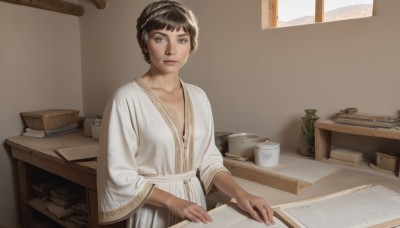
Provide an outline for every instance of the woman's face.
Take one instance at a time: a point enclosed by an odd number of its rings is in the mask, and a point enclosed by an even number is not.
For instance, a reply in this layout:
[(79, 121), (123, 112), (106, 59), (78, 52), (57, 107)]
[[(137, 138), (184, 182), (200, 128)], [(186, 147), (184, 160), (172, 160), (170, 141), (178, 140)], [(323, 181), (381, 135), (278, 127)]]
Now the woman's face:
[(173, 31), (168, 31), (165, 29), (160, 30), (154, 30), (149, 33), (147, 44), (147, 50), (146, 50), (149, 54), (151, 62), (151, 70), (157, 71), (155, 73), (168, 74), (177, 74), (186, 62), (191, 50), (190, 35), (182, 29), (178, 31), (176, 29)]

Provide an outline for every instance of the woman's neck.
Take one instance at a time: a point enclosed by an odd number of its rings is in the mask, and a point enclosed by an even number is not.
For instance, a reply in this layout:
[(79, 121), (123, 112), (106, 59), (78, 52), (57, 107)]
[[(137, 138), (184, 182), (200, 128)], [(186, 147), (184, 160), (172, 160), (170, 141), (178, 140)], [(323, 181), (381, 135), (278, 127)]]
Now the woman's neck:
[(157, 74), (153, 74), (149, 71), (141, 77), (144, 82), (152, 89), (161, 89), (167, 91), (172, 91), (176, 89), (181, 87), (179, 76), (176, 74), (163, 74), (165, 75)]

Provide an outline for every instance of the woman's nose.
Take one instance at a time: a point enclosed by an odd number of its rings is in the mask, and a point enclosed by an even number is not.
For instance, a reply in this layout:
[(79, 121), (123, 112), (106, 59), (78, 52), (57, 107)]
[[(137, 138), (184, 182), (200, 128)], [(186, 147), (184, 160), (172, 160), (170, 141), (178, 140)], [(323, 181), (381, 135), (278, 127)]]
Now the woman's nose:
[(166, 55), (172, 55), (176, 54), (176, 45), (170, 43), (167, 47), (166, 51)]

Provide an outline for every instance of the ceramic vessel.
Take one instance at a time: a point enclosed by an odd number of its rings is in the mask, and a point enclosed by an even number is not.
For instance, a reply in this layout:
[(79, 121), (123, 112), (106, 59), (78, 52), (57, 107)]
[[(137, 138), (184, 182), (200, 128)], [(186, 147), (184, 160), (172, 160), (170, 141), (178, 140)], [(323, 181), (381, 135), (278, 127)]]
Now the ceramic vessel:
[(278, 165), (279, 161), (280, 149), (280, 144), (275, 142), (271, 142), (267, 141), (269, 142), (261, 142), (256, 144), (255, 153), (255, 163), (257, 166), (266, 167), (270, 167)]
[(258, 134), (252, 133), (236, 133), (228, 136), (228, 143), (229, 153), (231, 154), (240, 156), (245, 157), (250, 157), (254, 156), (254, 149), (257, 143), (261, 141), (262, 139)]

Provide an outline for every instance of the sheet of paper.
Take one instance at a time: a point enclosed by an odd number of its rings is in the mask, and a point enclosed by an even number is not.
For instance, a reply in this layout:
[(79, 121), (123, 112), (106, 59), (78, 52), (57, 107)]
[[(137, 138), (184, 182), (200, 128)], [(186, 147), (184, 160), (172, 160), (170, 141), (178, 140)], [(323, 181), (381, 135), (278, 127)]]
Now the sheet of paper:
[(174, 228), (241, 228), (245, 227), (258, 228), (286, 228), (288, 227), (278, 219), (274, 218), (275, 223), (277, 224), (268, 226), (264, 224), (258, 222), (249, 217), (243, 212), (238, 208), (231, 205), (224, 205), (219, 208), (213, 209), (215, 210), (210, 211), (210, 215), (214, 221), (207, 224), (189, 222), (185, 221), (172, 227)]
[(313, 201), (301, 203), (295, 206), (286, 207), (281, 207), (281, 209), (285, 214), (302, 227), (312, 228), (316, 227), (333, 228), (345, 227), (343, 228), (367, 227), (383, 223), (395, 219), (400, 218), (400, 206), (399, 193), (394, 192), (382, 186), (375, 186), (371, 187), (367, 187), (354, 192), (338, 196), (317, 201)]
[(270, 171), (277, 174), (293, 178), (304, 181), (310, 183), (314, 183), (323, 178), (330, 175), (339, 170), (338, 166), (334, 164), (327, 164), (319, 162), (312, 160), (301, 159), (294, 157), (281, 154), (280, 157), (279, 165), (274, 167), (266, 168), (266, 170)]

